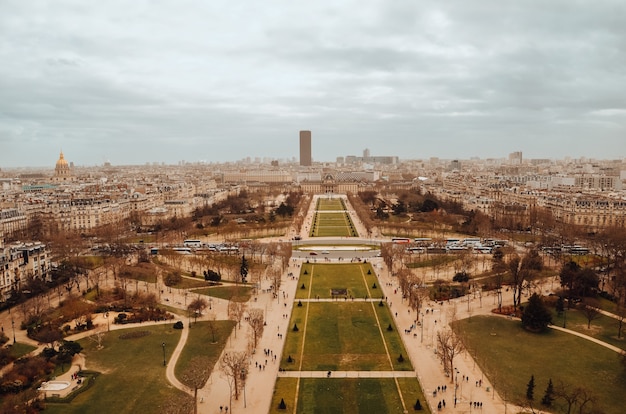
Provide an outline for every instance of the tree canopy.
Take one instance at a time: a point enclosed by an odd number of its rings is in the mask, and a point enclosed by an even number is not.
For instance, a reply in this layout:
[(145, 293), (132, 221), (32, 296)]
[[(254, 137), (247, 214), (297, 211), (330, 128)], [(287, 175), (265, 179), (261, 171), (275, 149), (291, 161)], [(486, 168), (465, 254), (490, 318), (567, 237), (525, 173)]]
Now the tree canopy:
[(552, 321), (552, 317), (550, 312), (544, 303), (541, 297), (535, 293), (529, 298), (528, 304), (525, 307), (521, 318), (522, 324), (526, 329), (535, 332), (540, 332), (545, 330)]

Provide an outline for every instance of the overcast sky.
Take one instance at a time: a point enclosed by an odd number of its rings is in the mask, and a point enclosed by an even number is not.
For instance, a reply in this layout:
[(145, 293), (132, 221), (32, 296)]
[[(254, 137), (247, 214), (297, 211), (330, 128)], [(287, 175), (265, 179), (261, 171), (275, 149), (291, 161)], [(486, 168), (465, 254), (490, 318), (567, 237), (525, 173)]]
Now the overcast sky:
[(187, 0), (77, 1), (0, 0), (0, 167), (53, 166), (61, 149), (75, 165), (120, 164), (189, 161), (233, 161), (246, 157), (297, 158), (299, 129), (311, 129), (315, 161), (335, 160), (336, 156), (359, 155), (368, 147), (372, 155), (398, 155), (401, 159), (437, 157), (445, 158), (502, 157), (520, 149), (526, 158), (586, 157), (615, 159), (626, 157), (626, 2), (622, 0), (543, 0), (371, 1)]

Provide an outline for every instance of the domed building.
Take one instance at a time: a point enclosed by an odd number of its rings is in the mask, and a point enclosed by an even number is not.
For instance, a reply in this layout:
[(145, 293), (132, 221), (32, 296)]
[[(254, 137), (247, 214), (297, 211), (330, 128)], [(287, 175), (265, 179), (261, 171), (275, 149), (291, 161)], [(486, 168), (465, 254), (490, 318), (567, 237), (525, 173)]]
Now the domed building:
[(52, 181), (60, 182), (73, 181), (73, 177), (72, 174), (71, 169), (67, 161), (65, 160), (63, 152), (61, 150), (60, 155), (55, 167), (55, 174)]

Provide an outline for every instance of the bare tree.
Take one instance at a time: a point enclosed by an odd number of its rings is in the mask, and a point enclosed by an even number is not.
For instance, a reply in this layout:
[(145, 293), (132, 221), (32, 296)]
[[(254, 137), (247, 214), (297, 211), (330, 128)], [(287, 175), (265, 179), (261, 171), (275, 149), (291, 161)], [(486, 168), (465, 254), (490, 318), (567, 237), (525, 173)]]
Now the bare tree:
[(207, 327), (209, 332), (210, 332), (212, 339), (212, 343), (216, 343), (217, 341), (216, 336), (219, 332), (219, 327), (217, 323), (215, 314), (211, 313), (208, 318), (207, 323)]
[(264, 313), (262, 309), (255, 308), (248, 310), (248, 323), (252, 329), (253, 335), (253, 344), (255, 348), (258, 342), (263, 333), (264, 327)]
[(438, 352), (437, 354), (444, 367), (444, 372), (449, 375), (452, 383), (454, 376), (453, 374), (454, 370), (453, 359), (465, 349), (460, 338), (451, 329), (447, 328), (437, 333), (437, 338)]
[(204, 310), (208, 307), (208, 303), (205, 299), (198, 296), (197, 298), (191, 301), (187, 308), (187, 310), (191, 316), (192, 313), (194, 316), (194, 323), (198, 322), (197, 321), (198, 316), (201, 315)]
[(248, 369), (249, 357), (247, 352), (233, 351), (231, 352), (225, 352), (219, 363), (220, 370), (227, 380), (231, 389), (231, 397), (234, 393), (235, 400), (238, 400), (240, 391), (243, 386), (242, 377), (242, 373)]
[(599, 305), (597, 301), (590, 298), (586, 298), (582, 306), (581, 310), (588, 322), (587, 328), (590, 329), (590, 325), (593, 320), (599, 319), (602, 315), (598, 307)]
[[(246, 310), (246, 303), (240, 299), (242, 298), (232, 297), (228, 304), (228, 317), (236, 323), (239, 329), (241, 325), (241, 320), (242, 320)], [(236, 336), (236, 329), (235, 334)]]
[(210, 376), (211, 372), (211, 367), (209, 358), (202, 356), (197, 356), (192, 358), (187, 367), (181, 375), (181, 381), (186, 385), (193, 389), (194, 393), (193, 397), (194, 401), (194, 414), (197, 414), (197, 395), (198, 389), (203, 388)]
[(104, 328), (101, 328), (96, 330), (93, 334), (88, 337), (92, 342), (96, 343), (96, 346), (98, 350), (104, 349), (103, 348), (102, 342), (106, 334)]
[(567, 414), (571, 414), (572, 410), (577, 407), (580, 414), (587, 412), (593, 412), (591, 411), (585, 411), (585, 406), (590, 403), (593, 405), (597, 402), (597, 398), (588, 389), (581, 387), (570, 387), (561, 382), (554, 388), (554, 394), (556, 398), (563, 401), (567, 409)]

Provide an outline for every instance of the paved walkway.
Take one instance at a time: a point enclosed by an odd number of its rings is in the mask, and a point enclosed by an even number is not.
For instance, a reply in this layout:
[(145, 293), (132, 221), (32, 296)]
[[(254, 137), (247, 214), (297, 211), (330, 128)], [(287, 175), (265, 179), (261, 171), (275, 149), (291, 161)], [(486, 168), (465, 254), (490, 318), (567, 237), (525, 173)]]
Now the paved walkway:
[(416, 372), (412, 371), (331, 371), (329, 376), (329, 371), (283, 371), (278, 373), (278, 377), (305, 378), (416, 378)]

